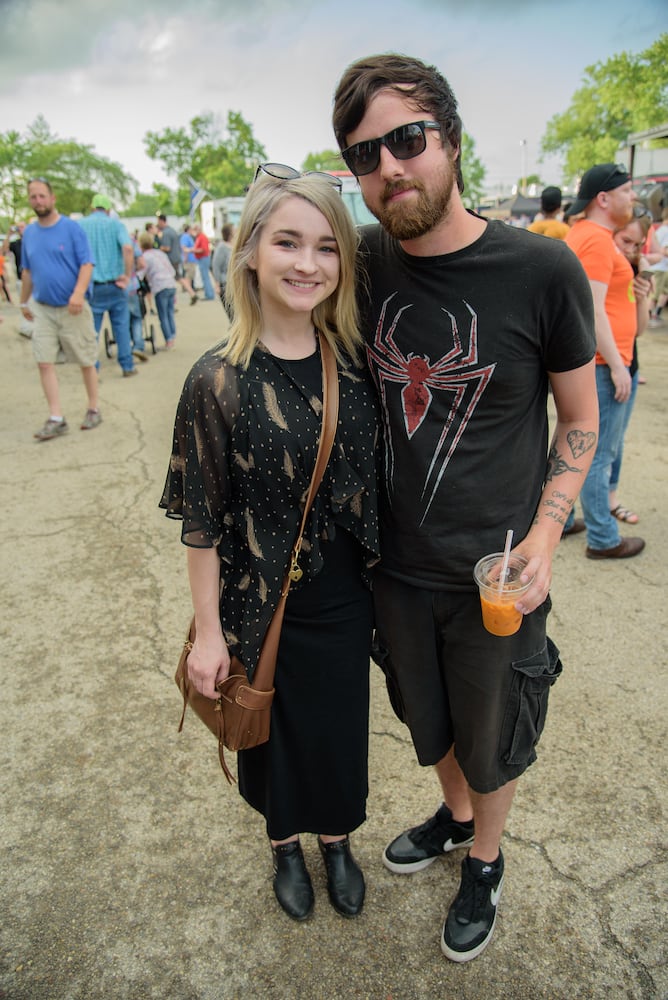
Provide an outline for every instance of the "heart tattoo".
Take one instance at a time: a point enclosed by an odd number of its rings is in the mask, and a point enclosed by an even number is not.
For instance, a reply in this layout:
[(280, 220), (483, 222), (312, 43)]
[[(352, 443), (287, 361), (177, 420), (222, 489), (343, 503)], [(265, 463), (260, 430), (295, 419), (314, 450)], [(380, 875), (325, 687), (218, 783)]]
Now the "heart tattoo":
[(574, 458), (579, 458), (596, 445), (596, 435), (592, 432), (583, 433), (582, 431), (574, 430), (567, 433), (567, 440), (572, 454)]

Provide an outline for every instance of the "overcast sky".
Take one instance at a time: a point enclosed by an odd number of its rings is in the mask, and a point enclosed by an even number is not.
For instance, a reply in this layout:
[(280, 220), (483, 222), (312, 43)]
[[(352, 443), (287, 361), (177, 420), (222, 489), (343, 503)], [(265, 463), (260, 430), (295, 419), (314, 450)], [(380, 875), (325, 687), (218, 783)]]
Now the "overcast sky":
[(42, 112), (54, 133), (93, 146), (97, 152), (120, 163), (149, 192), (153, 180), (167, 181), (159, 166), (146, 157), (142, 140), (147, 130), (186, 126), (192, 117), (209, 109), (225, 121), (228, 110), (241, 111), (271, 159), (299, 166), (308, 153), (335, 147), (331, 126), (331, 98), (341, 72), (353, 60), (374, 53), (398, 50), (438, 65), (454, 89), (464, 123), (487, 170), (487, 185), (494, 189), (515, 183), (524, 170), (522, 140), (526, 140), (526, 167), (547, 182), (560, 183), (560, 162), (553, 157), (539, 163), (539, 144), (548, 118), (566, 109), (588, 66), (622, 51), (638, 52), (648, 47), (666, 28), (666, 0), (549, 0), (206, 0), (0, 0), (0, 131), (25, 128)]

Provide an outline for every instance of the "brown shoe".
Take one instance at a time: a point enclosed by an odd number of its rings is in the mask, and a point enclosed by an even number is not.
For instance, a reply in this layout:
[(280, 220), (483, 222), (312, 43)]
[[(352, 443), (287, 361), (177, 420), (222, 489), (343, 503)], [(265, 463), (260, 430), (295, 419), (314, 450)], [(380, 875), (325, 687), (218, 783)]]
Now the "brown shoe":
[(606, 549), (593, 549), (589, 547), (586, 548), (586, 556), (591, 559), (610, 559), (629, 558), (638, 554), (644, 549), (645, 545), (644, 539), (637, 537), (627, 537), (622, 539), (618, 545), (614, 547)]
[(583, 532), (587, 527), (583, 518), (575, 518), (573, 522), (569, 527), (562, 530), (562, 537), (573, 535)]

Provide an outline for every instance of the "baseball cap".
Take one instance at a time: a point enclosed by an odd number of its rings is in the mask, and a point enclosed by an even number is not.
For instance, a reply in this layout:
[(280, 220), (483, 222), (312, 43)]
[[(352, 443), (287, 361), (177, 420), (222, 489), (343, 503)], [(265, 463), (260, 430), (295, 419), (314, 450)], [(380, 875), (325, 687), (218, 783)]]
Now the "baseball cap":
[(106, 195), (102, 194), (96, 194), (92, 200), (92, 207), (95, 209), (103, 209), (107, 211), (111, 209), (112, 205), (111, 201)]
[(577, 198), (571, 205), (568, 211), (568, 215), (574, 215), (583, 212), (591, 201), (601, 192), (611, 191), (626, 183), (631, 179), (626, 167), (622, 164), (606, 163), (595, 165), (583, 174), (581, 179)]
[(556, 211), (561, 206), (562, 200), (562, 193), (560, 188), (556, 186), (547, 186), (541, 193), (541, 207), (543, 211), (548, 212)]

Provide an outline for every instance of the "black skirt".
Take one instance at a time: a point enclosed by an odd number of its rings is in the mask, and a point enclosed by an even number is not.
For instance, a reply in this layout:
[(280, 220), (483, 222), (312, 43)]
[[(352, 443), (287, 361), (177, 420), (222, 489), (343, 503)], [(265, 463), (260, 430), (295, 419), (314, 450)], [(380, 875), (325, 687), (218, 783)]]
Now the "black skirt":
[(245, 800), (265, 817), (268, 837), (280, 841), (298, 833), (348, 834), (366, 819), (369, 695), (369, 663), (373, 618), (371, 594), (361, 581), (362, 548), (350, 534), (339, 528), (334, 541), (323, 543), (324, 567), (314, 580), (301, 589), (290, 591), (279, 645), (269, 743), (238, 753), (239, 789)]

